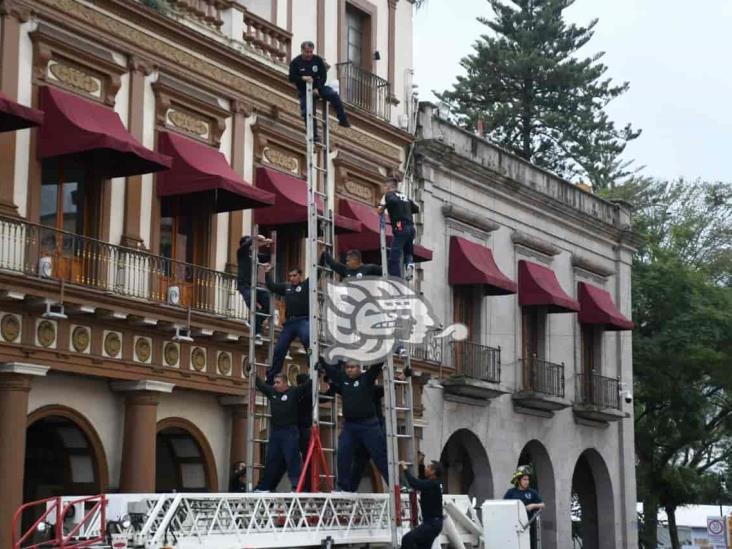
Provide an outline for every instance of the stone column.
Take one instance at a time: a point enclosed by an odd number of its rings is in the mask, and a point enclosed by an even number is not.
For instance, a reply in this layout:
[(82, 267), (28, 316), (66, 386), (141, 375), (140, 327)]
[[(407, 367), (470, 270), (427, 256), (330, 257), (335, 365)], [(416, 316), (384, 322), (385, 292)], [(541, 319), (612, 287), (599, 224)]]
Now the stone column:
[(11, 534), (11, 526), (13, 515), (23, 502), (23, 493), (25, 450), (29, 393), (33, 376), (45, 376), (49, 367), (22, 363), (0, 363), (0, 484), (3, 494), (0, 500), (0, 549), (10, 549), (12, 545)]
[(387, 78), (391, 87), (391, 92), (392, 96), (396, 95), (394, 88), (395, 84), (396, 52), (396, 11), (398, 0), (388, 0), (388, 74)]
[(221, 405), (227, 407), (231, 415), (231, 434), (229, 464), (229, 474), (234, 463), (247, 460), (246, 450), (247, 442), (247, 398), (243, 396), (227, 396), (219, 398)]
[[(231, 100), (231, 109), (233, 113), (231, 164), (232, 168), (242, 177), (244, 173), (246, 139), (245, 141), (245, 120), (250, 114), (249, 109), (240, 100)], [(228, 246), (226, 271), (230, 273), (236, 273), (238, 268), (236, 254), (238, 248), (239, 240), (242, 234), (243, 220), (243, 210), (229, 212), (228, 225)]]
[[(20, 26), (29, 19), (30, 14), (28, 8), (21, 6), (12, 0), (0, 0), (0, 90), (12, 100), (17, 100), (19, 84), (19, 70)], [(18, 210), (14, 200), (15, 178), (16, 132), (2, 132), (0, 136), (0, 192), (0, 213), (12, 216), (18, 216)]]
[(140, 381), (112, 382), (112, 390), (125, 393), (125, 413), (122, 458), (119, 491), (123, 493), (148, 493), (155, 492), (156, 474), (155, 466), (156, 458), (157, 410), (161, 394), (173, 392), (174, 384), (144, 380)]

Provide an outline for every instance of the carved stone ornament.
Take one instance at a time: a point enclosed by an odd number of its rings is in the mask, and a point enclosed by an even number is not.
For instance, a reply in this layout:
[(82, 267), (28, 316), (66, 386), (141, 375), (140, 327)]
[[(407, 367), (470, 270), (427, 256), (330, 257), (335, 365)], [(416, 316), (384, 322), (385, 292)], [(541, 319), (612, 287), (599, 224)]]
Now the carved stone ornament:
[(300, 170), (300, 163), (297, 157), (288, 154), (277, 148), (265, 146), (262, 151), (263, 159), (264, 163), (272, 165), (297, 176), (299, 176)]
[(370, 204), (373, 204), (375, 199), (373, 189), (357, 183), (353, 181), (347, 181), (344, 186), (345, 190), (350, 194)]
[(231, 374), (232, 368), (232, 362), (231, 355), (226, 352), (221, 352), (218, 357), (217, 362), (218, 370), (220, 374), (226, 376)]
[(170, 109), (167, 116), (168, 120), (174, 127), (193, 134), (205, 139), (209, 137), (210, 128), (209, 123), (205, 120), (182, 111), (178, 110)]
[(111, 357), (117, 357), (121, 351), (122, 343), (120, 335), (116, 332), (108, 332), (104, 339), (104, 349), (106, 354)]
[(204, 349), (200, 347), (196, 347), (192, 349), (191, 358), (191, 365), (193, 369), (200, 372), (206, 369), (206, 353)]
[(139, 337), (135, 343), (135, 353), (138, 361), (142, 362), (146, 362), (150, 359), (152, 350), (150, 340), (144, 337)]
[(241, 371), (243, 379), (248, 377), (249, 359), (248, 355), (244, 354), (242, 357), (242, 369)]
[(76, 68), (57, 62), (51, 61), (47, 67), (51, 75), (61, 82), (72, 88), (93, 96), (99, 97), (101, 93), (101, 80)]
[(19, 338), (21, 330), (21, 325), (20, 321), (16, 315), (5, 314), (0, 321), (0, 333), (4, 341), (12, 343), (16, 341)]
[(78, 326), (73, 329), (71, 338), (72, 348), (77, 352), (82, 353), (86, 352), (89, 347), (91, 338), (89, 328), (82, 326)]
[(178, 344), (174, 342), (167, 342), (164, 347), (163, 354), (163, 358), (166, 365), (173, 367), (177, 366), (179, 361), (180, 352)]
[(56, 337), (56, 327), (54, 323), (48, 320), (43, 320), (38, 324), (37, 329), (37, 338), (40, 345), (47, 348), (52, 346), (55, 341)]

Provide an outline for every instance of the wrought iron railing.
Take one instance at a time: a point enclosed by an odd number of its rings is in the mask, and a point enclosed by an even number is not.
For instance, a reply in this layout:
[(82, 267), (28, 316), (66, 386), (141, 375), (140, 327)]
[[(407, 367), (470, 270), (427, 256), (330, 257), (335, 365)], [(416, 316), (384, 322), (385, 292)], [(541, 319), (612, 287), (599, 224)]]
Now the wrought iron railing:
[(563, 398), (565, 394), (564, 364), (557, 364), (536, 358), (536, 357), (521, 359), (523, 390), (541, 393), (551, 396)]
[(466, 341), (450, 341), (452, 364), (456, 373), (475, 379), (496, 383), (500, 383), (501, 373), (500, 348), (495, 348), (479, 344)]
[(28, 275), (54, 279), (123, 296), (157, 302), (231, 318), (243, 320), (247, 318), (246, 306), (237, 290), (237, 281), (234, 275), (170, 259), (143, 251), (114, 245), (94, 239), (13, 218), (0, 216), (0, 270), (12, 271)]
[(412, 344), (409, 352), (412, 359), (439, 364), (443, 361), (444, 350), (443, 346), (444, 339), (435, 337), (438, 332), (436, 331), (428, 331), (422, 343), (416, 344)]
[(342, 100), (351, 105), (367, 111), (388, 122), (390, 118), (390, 99), (391, 95), (390, 82), (376, 75), (356, 67), (352, 62), (336, 63), (337, 74), (339, 82), (339, 92)]
[(584, 373), (576, 374), (575, 383), (575, 399), (578, 404), (589, 405), (606, 409), (611, 408), (616, 409), (620, 409), (619, 389), (619, 379), (608, 377), (593, 373), (588, 374)]

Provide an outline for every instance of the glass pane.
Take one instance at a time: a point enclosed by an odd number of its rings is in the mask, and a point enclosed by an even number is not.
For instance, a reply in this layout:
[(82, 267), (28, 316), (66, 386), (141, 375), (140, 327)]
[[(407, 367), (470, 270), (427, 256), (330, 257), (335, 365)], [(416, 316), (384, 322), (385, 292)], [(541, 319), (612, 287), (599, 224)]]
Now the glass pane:
[(71, 455), (69, 458), (71, 470), (72, 482), (75, 483), (94, 483), (94, 474), (93, 463), (91, 457), (87, 455)]
[(172, 252), (173, 240), (173, 217), (161, 217), (160, 222), (160, 252), (161, 256), (169, 259), (173, 258)]
[(199, 449), (195, 441), (191, 438), (187, 436), (182, 437), (172, 437), (169, 439), (175, 455), (179, 458), (199, 457), (200, 453)]
[[(190, 263), (194, 263), (194, 246), (195, 242), (194, 233), (194, 227), (193, 218), (190, 216), (178, 216), (178, 226), (176, 248), (177, 259)], [(202, 234), (201, 238), (205, 237)]]
[(199, 463), (185, 463), (180, 465), (181, 476), (182, 480), (182, 485), (184, 489), (205, 489), (206, 485), (205, 474), (203, 465)]
[(65, 448), (82, 449), (88, 446), (85, 435), (77, 428), (72, 426), (66, 427), (58, 427), (57, 432), (60, 437)]
[(41, 190), (40, 219), (40, 223), (45, 226), (52, 227), (56, 227), (56, 212), (58, 185), (42, 185)]

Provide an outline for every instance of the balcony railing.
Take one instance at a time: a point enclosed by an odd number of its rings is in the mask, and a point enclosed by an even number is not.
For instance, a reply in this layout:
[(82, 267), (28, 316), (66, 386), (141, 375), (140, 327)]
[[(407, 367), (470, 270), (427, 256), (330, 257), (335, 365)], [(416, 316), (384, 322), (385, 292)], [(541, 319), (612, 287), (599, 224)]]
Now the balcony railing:
[(444, 339), (435, 337), (437, 331), (428, 331), (422, 343), (418, 344), (412, 344), (409, 352), (412, 359), (435, 363), (438, 364), (442, 363), (444, 353), (443, 351)]
[(217, 31), (223, 26), (222, 10), (227, 9), (226, 3), (221, 0), (166, 0), (172, 10), (181, 17), (188, 19)]
[(292, 34), (284, 30), (264, 19), (248, 11), (244, 13), (244, 29), (243, 39), (246, 45), (255, 52), (275, 62), (282, 64), (288, 63), (291, 55), (291, 48)]
[(388, 122), (390, 118), (390, 100), (391, 92), (389, 82), (371, 73), (358, 68), (350, 62), (336, 64), (339, 83), (339, 92), (343, 101), (351, 105), (367, 111)]
[(582, 373), (576, 375), (575, 381), (576, 385), (575, 390), (577, 404), (595, 406), (602, 409), (620, 409), (619, 388), (619, 379), (603, 376), (593, 373), (590, 374)]
[(471, 378), (494, 383), (500, 383), (501, 373), (500, 348), (495, 348), (465, 341), (450, 341), (452, 363), (456, 373)]
[(143, 251), (117, 246), (94, 239), (0, 215), (0, 269), (37, 277), (54, 279), (123, 296), (181, 307), (243, 321), (247, 316), (246, 306), (238, 293), (236, 279), (233, 275), (170, 259)]
[(542, 360), (534, 357), (534, 358), (521, 359), (523, 390), (541, 393), (554, 397), (564, 398), (565, 394), (564, 364), (557, 364)]

